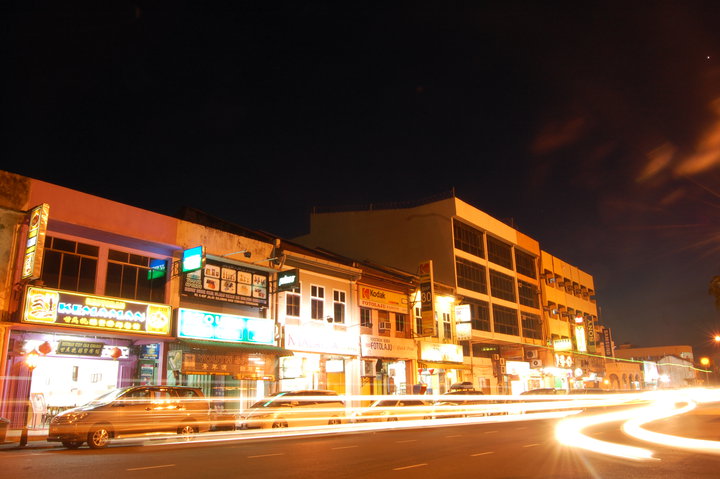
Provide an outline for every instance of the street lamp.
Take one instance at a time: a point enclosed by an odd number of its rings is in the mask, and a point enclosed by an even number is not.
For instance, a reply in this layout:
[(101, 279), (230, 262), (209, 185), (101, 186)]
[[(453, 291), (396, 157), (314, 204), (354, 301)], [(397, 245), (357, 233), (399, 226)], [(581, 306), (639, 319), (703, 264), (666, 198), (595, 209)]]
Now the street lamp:
[(711, 360), (707, 357), (703, 357), (699, 359), (702, 366), (703, 365), (706, 369), (705, 368), (706, 376), (706, 386), (709, 385), (709, 372), (707, 368)]
[(25, 410), (23, 428), (22, 428), (19, 446), (23, 447), (27, 444), (28, 434), (28, 427), (30, 407), (30, 392), (32, 384), (32, 378), (34, 369), (37, 367), (39, 359), (39, 353), (34, 349), (30, 352), (26, 354), (25, 363), (29, 370), (28, 383), (28, 397), (25, 403)]

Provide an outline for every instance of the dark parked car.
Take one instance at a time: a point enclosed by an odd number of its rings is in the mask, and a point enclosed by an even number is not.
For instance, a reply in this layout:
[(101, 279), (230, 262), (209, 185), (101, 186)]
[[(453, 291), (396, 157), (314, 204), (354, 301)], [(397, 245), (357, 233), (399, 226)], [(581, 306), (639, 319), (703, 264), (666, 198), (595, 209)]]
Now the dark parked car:
[(82, 406), (66, 410), (51, 419), (47, 441), (61, 442), (66, 448), (78, 448), (86, 441), (91, 449), (103, 448), (113, 439), (124, 437), (166, 433), (175, 433), (187, 436), (195, 433), (208, 431), (212, 425), (212, 418), (209, 403), (200, 389), (188, 387), (154, 386), (134, 386), (114, 390)]

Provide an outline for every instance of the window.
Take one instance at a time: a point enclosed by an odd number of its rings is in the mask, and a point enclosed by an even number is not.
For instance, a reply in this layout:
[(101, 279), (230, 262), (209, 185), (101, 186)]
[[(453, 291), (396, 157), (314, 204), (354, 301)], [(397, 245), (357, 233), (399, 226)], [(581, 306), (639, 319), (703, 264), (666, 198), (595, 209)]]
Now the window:
[(150, 279), (148, 274), (150, 270), (149, 266), (151, 258), (144, 256), (110, 249), (108, 253), (108, 259), (106, 279), (105, 294), (123, 298), (164, 303), (166, 278), (162, 277)]
[(518, 273), (519, 273), (534, 279), (537, 279), (536, 266), (535, 257), (534, 256), (519, 250), (515, 250), (516, 269)]
[(422, 321), (422, 316), (421, 307), (417, 305), (414, 309), (414, 313), (415, 327), (416, 334), (421, 335), (423, 330)]
[(514, 281), (514, 278), (508, 275), (492, 270), (490, 270), (490, 275), (491, 295), (498, 298), (514, 302), (516, 301)]
[(451, 317), (450, 313), (444, 312), (442, 313), (443, 329), (443, 337), (446, 339), (451, 339), (452, 337), (452, 330)]
[(521, 312), (522, 328), (522, 333), (525, 338), (542, 339), (541, 321), (539, 316), (531, 313)]
[(391, 328), (389, 317), (389, 312), (384, 310), (377, 310), (378, 322), (378, 328), (380, 332), (389, 332)]
[(312, 285), (311, 288), (311, 319), (324, 319), (324, 302), (325, 292), (324, 287)]
[(286, 316), (296, 317), (300, 317), (300, 308), (301, 300), (300, 287), (298, 286), (290, 290), (285, 293), (286, 311)]
[(333, 290), (333, 302), (334, 322), (339, 323), (345, 323), (345, 309), (346, 295), (344, 291)]
[(465, 302), (470, 305), (471, 311), (471, 325), (472, 329), (487, 331), (491, 331), (490, 323), (489, 306), (487, 302), (470, 300), (465, 298)]
[(494, 263), (509, 269), (513, 269), (512, 260), (512, 247), (509, 245), (495, 238), (487, 236), (488, 260)]
[(457, 282), (458, 287), (460, 287), (481, 293), (487, 294), (487, 282), (485, 268), (480, 264), (459, 258), (456, 258)]
[(498, 305), (493, 305), (492, 307), (494, 320), (495, 332), (505, 334), (518, 336), (519, 334), (517, 311), (513, 309)]
[(372, 310), (371, 310), (367, 308), (360, 308), (360, 323), (362, 327), (368, 327), (368, 328), (372, 327)]
[(480, 257), (484, 258), (484, 254), (483, 233), (480, 231), (456, 220), (453, 220), (454, 232), (454, 244), (456, 248), (474, 255)]
[(518, 289), (519, 303), (523, 305), (532, 307), (537, 308), (539, 307), (539, 292), (537, 286), (531, 283), (526, 282), (518, 279)]
[(51, 288), (87, 293), (94, 293), (99, 251), (98, 247), (74, 241), (48, 236), (46, 238), (41, 277), (44, 285)]
[(398, 332), (406, 332), (407, 315), (398, 313), (395, 313), (395, 330)]

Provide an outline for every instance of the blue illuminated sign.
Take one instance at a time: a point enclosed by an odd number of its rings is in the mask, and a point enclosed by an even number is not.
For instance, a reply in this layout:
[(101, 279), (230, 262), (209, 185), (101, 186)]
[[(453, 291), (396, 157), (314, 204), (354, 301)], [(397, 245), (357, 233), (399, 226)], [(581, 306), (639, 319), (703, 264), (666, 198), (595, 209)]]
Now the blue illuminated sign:
[(178, 337), (221, 341), (244, 342), (259, 344), (274, 345), (274, 321), (270, 319), (244, 317), (233, 315), (178, 308)]

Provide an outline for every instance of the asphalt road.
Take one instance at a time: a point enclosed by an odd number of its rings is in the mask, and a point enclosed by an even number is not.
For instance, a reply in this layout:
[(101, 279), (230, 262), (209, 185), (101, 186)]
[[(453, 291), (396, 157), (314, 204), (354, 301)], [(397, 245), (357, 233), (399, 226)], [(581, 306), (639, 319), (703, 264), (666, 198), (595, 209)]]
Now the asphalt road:
[[(40, 477), (85, 479), (112, 478), (233, 478), (255, 477), (264, 479), (281, 478), (424, 478), (471, 477), (494, 478), (663, 478), (720, 478), (720, 455), (681, 450), (652, 445), (657, 460), (639, 462), (611, 457), (558, 444), (554, 435), (556, 420), (491, 423), (340, 433), (312, 436), (239, 440), (228, 437), (219, 442), (192, 442), (184, 444), (142, 445), (133, 444), (112, 446), (104, 450), (66, 450), (60, 447), (0, 451), (0, 476), (7, 479)], [(700, 409), (688, 415), (659, 422), (652, 427), (659, 432), (720, 440), (719, 426), (720, 416)], [(588, 433), (595, 439), (649, 447), (625, 435), (615, 423), (593, 428)]]

